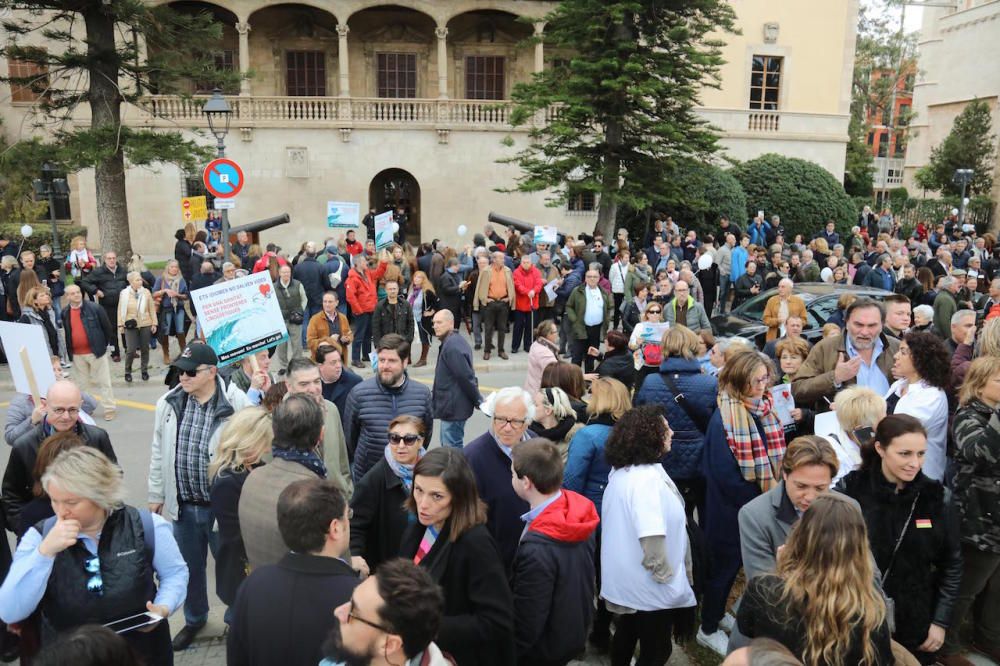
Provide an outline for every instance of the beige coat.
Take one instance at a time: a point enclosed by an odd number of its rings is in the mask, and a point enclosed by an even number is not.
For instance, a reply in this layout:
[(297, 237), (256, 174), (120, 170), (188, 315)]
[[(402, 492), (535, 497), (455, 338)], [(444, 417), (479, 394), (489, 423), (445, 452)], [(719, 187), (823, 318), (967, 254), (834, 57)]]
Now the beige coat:
[[(492, 263), (489, 267), (480, 273), (473, 301), (473, 309), (477, 311), (481, 308), (485, 307), (489, 301), (488, 296), (489, 286), (491, 278), (495, 269)], [(505, 266), (503, 269), (505, 275), (507, 288), (507, 300), (511, 309), (515, 307), (515, 291), (512, 273), (510, 269)]]
[(141, 328), (158, 325), (157, 317), (154, 300), (148, 289), (141, 287), (137, 293), (129, 286), (120, 292), (118, 308), (118, 316), (117, 325), (119, 329), (124, 329), (125, 321), (134, 317), (138, 322), (138, 327)]

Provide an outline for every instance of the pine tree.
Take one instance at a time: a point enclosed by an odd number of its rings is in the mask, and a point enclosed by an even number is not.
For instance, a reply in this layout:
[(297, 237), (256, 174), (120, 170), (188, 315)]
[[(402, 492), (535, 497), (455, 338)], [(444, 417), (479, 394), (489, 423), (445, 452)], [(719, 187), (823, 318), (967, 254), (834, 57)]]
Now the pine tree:
[(551, 52), (573, 54), (557, 66), (534, 75), (532, 82), (514, 88), (511, 121), (514, 126), (529, 124), (541, 114), (548, 116), (547, 123), (534, 124), (529, 134), (529, 145), (507, 161), (518, 164), (521, 170), (514, 190), (527, 192), (554, 191), (553, 205), (563, 203), (569, 193), (592, 192), (600, 197), (597, 227), (611, 238), (619, 203), (639, 210), (656, 203), (658, 194), (665, 195), (663, 174), (670, 164), (693, 158), (705, 160), (718, 150), (716, 133), (695, 114), (700, 86), (718, 87), (722, 43), (716, 35), (735, 31), (735, 14), (726, 0), (564, 0), (548, 17), (543, 41)]
[[(98, 221), (103, 249), (112, 250), (124, 256), (131, 251), (125, 183), (126, 165), (141, 166), (169, 162), (191, 170), (211, 154), (177, 132), (136, 129), (122, 123), (122, 106), (137, 103), (146, 94), (181, 92), (186, 83), (193, 80), (224, 84), (233, 80), (233, 74), (216, 71), (213, 56), (204, 46), (219, 43), (222, 30), (209, 13), (183, 14), (165, 6), (153, 7), (140, 0), (0, 0), (0, 10), (14, 10), (1, 22), (10, 39), (0, 46), (0, 57), (36, 66), (39, 75), (0, 78), (16, 87), (28, 87), (40, 95), (33, 109), (35, 128), (51, 128), (51, 158), (67, 172), (94, 167)], [(70, 120), (83, 105), (89, 107), (90, 127), (76, 129)], [(48, 48), (29, 45), (29, 35), (43, 38)]]
[(938, 191), (944, 194), (961, 195), (962, 186), (953, 180), (955, 171), (959, 169), (973, 169), (974, 175), (966, 191), (966, 196), (990, 195), (997, 154), (997, 137), (992, 132), (992, 121), (990, 108), (985, 100), (976, 99), (969, 103), (957, 118), (950, 133), (939, 145), (932, 149), (929, 164), (919, 170), (916, 175), (917, 184), (926, 189)]

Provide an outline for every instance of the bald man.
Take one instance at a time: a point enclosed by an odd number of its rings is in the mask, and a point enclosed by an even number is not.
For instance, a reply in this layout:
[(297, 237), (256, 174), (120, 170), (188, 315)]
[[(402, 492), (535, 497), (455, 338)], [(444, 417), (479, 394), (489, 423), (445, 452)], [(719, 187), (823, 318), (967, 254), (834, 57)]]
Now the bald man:
[(434, 417), (441, 420), (441, 445), (463, 448), (465, 424), (482, 400), (473, 366), (472, 351), (468, 343), (454, 328), (454, 315), (450, 310), (442, 309), (436, 312), (432, 321), (433, 332), (441, 342), (432, 391)]
[(74, 432), (87, 444), (102, 452), (114, 463), (117, 459), (106, 431), (96, 426), (83, 423), (79, 418), (83, 403), (82, 393), (71, 380), (57, 380), (49, 389), (43, 401), (45, 414), (41, 422), (14, 442), (2, 484), (2, 495), (0, 499), (9, 527), (19, 534), (32, 524), (21, 524), (21, 509), (34, 498), (32, 491), (34, 482), (33, 471), (39, 448), (44, 440), (53, 433)]

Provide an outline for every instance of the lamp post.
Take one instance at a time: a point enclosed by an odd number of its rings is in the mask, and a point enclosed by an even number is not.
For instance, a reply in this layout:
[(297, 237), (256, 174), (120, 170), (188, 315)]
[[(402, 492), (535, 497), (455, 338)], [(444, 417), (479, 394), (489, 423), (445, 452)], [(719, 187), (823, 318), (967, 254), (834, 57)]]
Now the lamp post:
[[(217, 158), (225, 157), (225, 138), (229, 131), (233, 110), (222, 94), (221, 89), (215, 88), (211, 97), (204, 105), (202, 111), (206, 115), (210, 130), (217, 140)], [(223, 262), (229, 261), (230, 249), (228, 209), (222, 209), (221, 222), (223, 246)]]
[(953, 176), (953, 182), (961, 185), (961, 197), (959, 217), (959, 226), (963, 225), (966, 206), (966, 188), (974, 176), (974, 169), (956, 169)]
[(48, 215), (51, 227), (53, 257), (57, 259), (62, 258), (58, 237), (55, 209), (55, 196), (67, 196), (70, 191), (66, 178), (55, 178), (56, 170), (48, 161), (42, 164), (42, 178), (33, 180), (33, 188), (37, 199), (48, 199)]

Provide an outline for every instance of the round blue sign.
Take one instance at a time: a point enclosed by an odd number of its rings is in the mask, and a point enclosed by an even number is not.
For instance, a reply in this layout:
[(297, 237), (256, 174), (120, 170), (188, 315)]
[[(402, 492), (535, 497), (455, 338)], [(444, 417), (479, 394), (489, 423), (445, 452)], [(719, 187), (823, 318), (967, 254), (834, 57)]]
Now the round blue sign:
[(242, 188), (244, 183), (243, 173), (238, 164), (228, 159), (222, 158), (214, 160), (205, 168), (204, 177), (204, 183), (209, 192), (219, 198), (228, 198), (236, 196)]

